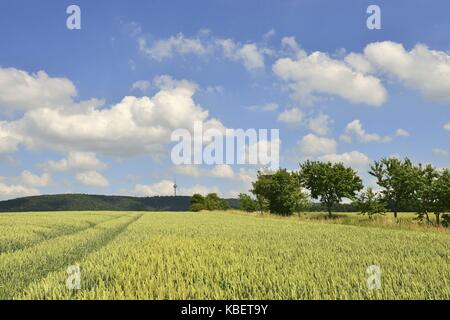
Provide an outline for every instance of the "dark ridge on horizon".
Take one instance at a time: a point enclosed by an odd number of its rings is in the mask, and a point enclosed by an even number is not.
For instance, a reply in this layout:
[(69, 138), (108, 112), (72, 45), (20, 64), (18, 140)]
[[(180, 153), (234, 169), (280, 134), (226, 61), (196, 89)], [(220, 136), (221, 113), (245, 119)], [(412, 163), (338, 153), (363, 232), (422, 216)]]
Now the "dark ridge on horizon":
[[(75, 194), (57, 194), (55, 195), (43, 195), (26, 197), (9, 200), (0, 201), (0, 212), (36, 212), (59, 211), (190, 211), (190, 196), (164, 196), (142, 197), (125, 196), (103, 195)], [(227, 199), (231, 208), (239, 208), (239, 201), (236, 199)]]
[[(190, 211), (190, 196), (163, 196), (141, 197), (128, 196), (106, 195), (80, 194), (58, 194), (50, 195), (31, 196), (8, 200), (0, 201), (0, 212), (26, 212), (91, 211), (172, 211), (177, 212)], [(356, 212), (356, 209), (350, 204), (338, 204), (333, 207), (333, 211), (338, 212)], [(311, 203), (309, 207), (304, 209), (305, 212), (323, 212), (327, 210), (321, 203)], [(239, 209), (240, 206), (239, 199), (230, 198), (226, 199), (231, 209)]]

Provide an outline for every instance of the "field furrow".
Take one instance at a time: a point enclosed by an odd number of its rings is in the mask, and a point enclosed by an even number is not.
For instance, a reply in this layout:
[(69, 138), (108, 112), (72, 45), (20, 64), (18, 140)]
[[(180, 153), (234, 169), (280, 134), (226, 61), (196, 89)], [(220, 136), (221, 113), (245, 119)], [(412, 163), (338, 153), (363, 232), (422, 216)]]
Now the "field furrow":
[(11, 299), (28, 287), (30, 283), (38, 281), (51, 272), (58, 270), (65, 270), (69, 265), (74, 265), (76, 261), (91, 252), (99, 249), (113, 239), (141, 216), (137, 214), (126, 214), (114, 219), (100, 223), (94, 227), (77, 233), (44, 241), (38, 245), (22, 250), (15, 252), (2, 254), (0, 262), (0, 299)]
[(115, 213), (111, 213), (100, 215), (87, 215), (81, 218), (79, 214), (66, 214), (62, 217), (58, 217), (55, 213), (49, 214), (36, 213), (35, 216), (19, 214), (7, 214), (0, 216), (0, 254), (9, 253), (31, 247), (38, 244), (43, 241), (52, 239), (76, 233), (94, 227), (100, 223), (120, 217), (122, 214)]

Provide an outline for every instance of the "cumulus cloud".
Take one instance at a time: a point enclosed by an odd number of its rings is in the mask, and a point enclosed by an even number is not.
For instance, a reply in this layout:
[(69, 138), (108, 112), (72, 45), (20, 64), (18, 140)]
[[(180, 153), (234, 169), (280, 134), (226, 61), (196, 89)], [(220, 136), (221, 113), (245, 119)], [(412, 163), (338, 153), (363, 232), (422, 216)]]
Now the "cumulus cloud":
[(229, 165), (215, 165), (211, 171), (211, 175), (214, 177), (230, 179), (234, 178), (235, 174), (231, 166)]
[(302, 55), (306, 55), (305, 54), (303, 50), (302, 51), (296, 40), (295, 37), (291, 36), (287, 37), (283, 37), (281, 41), (281, 44), (283, 48), (286, 48), (290, 50), (296, 54), (301, 53)]
[(3, 182), (0, 179), (0, 199), (3, 200), (22, 197), (40, 195), (40, 191), (39, 190), (35, 188), (31, 188), (23, 185), (16, 184), (10, 185), (12, 184), (7, 184)]
[(281, 58), (276, 61), (273, 68), (276, 75), (288, 83), (289, 88), (293, 91), (294, 98), (312, 103), (318, 95), (325, 95), (338, 96), (353, 103), (363, 103), (375, 106), (381, 106), (387, 99), (387, 93), (380, 79), (387, 77), (392, 80), (398, 81), (407, 87), (418, 91), (425, 97), (432, 101), (445, 102), (450, 101), (450, 56), (448, 52), (430, 49), (425, 44), (418, 44), (408, 51), (402, 44), (390, 41), (369, 43), (362, 53), (350, 53), (341, 59), (337, 58), (332, 58), (325, 52), (314, 52), (309, 55), (301, 49), (294, 37), (284, 37), (281, 45), (297, 53), (294, 58)]
[(328, 134), (330, 130), (329, 125), (331, 121), (328, 115), (321, 113), (321, 114), (314, 118), (309, 119), (308, 122), (308, 128), (315, 133), (319, 135), (324, 136)]
[(366, 168), (370, 164), (370, 160), (368, 156), (360, 152), (356, 151), (348, 152), (341, 154), (329, 154), (319, 157), (319, 160), (328, 162), (337, 163), (342, 163), (347, 166), (358, 169), (362, 169)]
[(299, 109), (299, 108), (295, 107), (294, 108), (288, 109), (282, 112), (278, 117), (278, 121), (283, 122), (289, 124), (297, 124), (301, 122), (304, 116), (303, 112)]
[(162, 61), (164, 59), (173, 57), (175, 54), (182, 55), (190, 54), (203, 55), (207, 53), (208, 49), (202, 42), (199, 38), (190, 38), (186, 37), (181, 33), (177, 34), (166, 39), (162, 39), (154, 41), (151, 45), (148, 45), (147, 40), (142, 36), (138, 38), (139, 49), (145, 54), (151, 58), (158, 61)]
[(0, 109), (4, 112), (26, 111), (38, 108), (54, 108), (72, 104), (72, 98), (76, 96), (77, 92), (75, 87), (69, 79), (61, 78), (49, 77), (46, 72), (40, 71), (35, 74), (29, 74), (28, 72), (12, 68), (0, 68)]
[(240, 44), (231, 39), (217, 39), (215, 42), (220, 46), (225, 57), (237, 61), (241, 61), (248, 70), (255, 70), (259, 69), (264, 68), (265, 64), (264, 59), (264, 50), (260, 48), (254, 43)]
[(380, 106), (387, 100), (387, 93), (381, 82), (378, 78), (353, 70), (347, 63), (331, 58), (328, 54), (320, 52), (314, 52), (309, 55), (298, 55), (296, 59), (290, 58), (282, 58), (277, 60), (273, 66), (274, 73), (281, 79), (286, 82), (293, 93), (294, 98), (307, 102), (315, 101), (315, 94), (322, 94), (340, 97), (354, 103), (362, 103), (374, 106)]
[(86, 186), (97, 187), (108, 187), (109, 183), (107, 179), (102, 175), (96, 171), (85, 171), (87, 172), (82, 172), (77, 174), (76, 177), (77, 181)]
[(197, 84), (184, 80), (175, 80), (169, 76), (163, 76), (155, 78), (155, 85), (161, 89), (153, 96), (136, 97), (132, 96), (125, 97), (121, 102), (106, 108), (98, 108), (97, 101), (79, 103), (71, 102), (69, 107), (48, 105), (27, 111), (22, 118), (8, 122), (0, 122), (0, 152), (14, 151), (19, 143), (24, 145), (30, 149), (51, 149), (65, 152), (72, 151), (92, 152), (115, 156), (126, 157), (138, 154), (151, 154), (156, 155), (164, 150), (164, 146), (170, 142), (170, 134), (175, 129), (182, 128), (191, 129), (195, 121), (203, 121), (205, 127), (224, 127), (217, 119), (209, 118), (208, 112), (195, 102), (193, 97), (197, 89)]
[(5, 121), (0, 121), (0, 154), (5, 153), (9, 153), (13, 152), (17, 150), (17, 147), (21, 140), (20, 136), (18, 136), (13, 125)]
[(269, 41), (272, 37), (276, 35), (276, 32), (273, 28), (271, 29), (263, 35), (263, 39), (266, 41)]
[(300, 151), (302, 155), (307, 157), (312, 156), (319, 156), (327, 154), (332, 154), (336, 153), (337, 144), (335, 140), (323, 137), (319, 137), (313, 134), (308, 134), (302, 138), (299, 142)]
[(224, 165), (216, 165), (211, 168), (202, 168), (197, 165), (186, 165), (176, 166), (174, 171), (178, 174), (197, 178), (204, 177), (209, 177), (240, 181), (245, 182), (249, 184), (256, 175), (256, 171), (247, 170), (243, 168), (236, 172), (233, 169), (230, 165), (222, 164)]
[(378, 42), (367, 45), (364, 51), (365, 58), (378, 70), (392, 76), (410, 88), (418, 90), (423, 96), (431, 100), (446, 102), (450, 101), (450, 57), (448, 53), (443, 51), (432, 50), (422, 44), (418, 44), (408, 52), (402, 44), (389, 41), (384, 42)]
[[(152, 184), (137, 184), (132, 192), (134, 195), (147, 197), (160, 195), (161, 196), (170, 196), (174, 195), (173, 181), (167, 180), (163, 180)], [(220, 190), (216, 187), (208, 187), (200, 185), (195, 185), (191, 187), (186, 187), (180, 186), (177, 190), (178, 195), (192, 196), (193, 194), (197, 193), (205, 195), (209, 193), (216, 193), (221, 194)]]
[(235, 175), (234, 171), (230, 165), (216, 165), (211, 168), (213, 169), (203, 169), (198, 165), (181, 165), (175, 167), (175, 171), (179, 174), (194, 177), (207, 177), (222, 178), (233, 179)]
[(389, 136), (381, 136), (377, 134), (371, 133), (367, 133), (363, 128), (360, 120), (355, 120), (346, 125), (345, 133), (341, 136), (341, 140), (348, 143), (352, 142), (352, 137), (355, 137), (359, 142), (364, 143), (377, 142), (386, 143), (392, 140)]
[(148, 91), (148, 90), (151, 86), (151, 82), (147, 80), (140, 80), (133, 83), (131, 88), (132, 90), (136, 90), (140, 91), (144, 93)]
[(51, 180), (51, 176), (47, 173), (43, 173), (43, 174), (39, 176), (34, 174), (29, 171), (26, 170), (22, 172), (21, 176), (21, 180), (23, 184), (29, 187), (43, 187), (48, 186)]
[(141, 184), (137, 184), (134, 189), (133, 194), (140, 196), (152, 196), (159, 195), (164, 196), (173, 195), (174, 193), (174, 187), (173, 189), (174, 181), (164, 180), (157, 183), (152, 184), (148, 185)]
[(345, 62), (349, 65), (355, 70), (364, 74), (373, 72), (375, 70), (370, 62), (364, 55), (355, 53), (349, 53), (344, 59)]
[(107, 165), (99, 160), (95, 154), (91, 152), (80, 152), (70, 151), (67, 158), (64, 158), (58, 161), (50, 161), (40, 166), (43, 168), (50, 171), (62, 172), (69, 171), (82, 171), (97, 170), (101, 170), (106, 169)]
[(270, 50), (261, 46), (256, 43), (245, 43), (243, 44), (232, 39), (212, 36), (210, 32), (200, 32), (197, 36), (191, 37), (185, 36), (182, 32), (167, 38), (159, 39), (149, 42), (143, 34), (140, 28), (134, 28), (133, 35), (137, 37), (138, 44), (140, 51), (153, 60), (160, 61), (178, 56), (194, 55), (199, 56), (216, 55), (219, 53), (227, 59), (240, 62), (249, 70), (256, 70), (264, 68), (265, 64), (265, 55), (270, 54)]
[(399, 137), (409, 137), (410, 135), (411, 134), (407, 131), (403, 129), (399, 128), (398, 130), (397, 128), (395, 135)]

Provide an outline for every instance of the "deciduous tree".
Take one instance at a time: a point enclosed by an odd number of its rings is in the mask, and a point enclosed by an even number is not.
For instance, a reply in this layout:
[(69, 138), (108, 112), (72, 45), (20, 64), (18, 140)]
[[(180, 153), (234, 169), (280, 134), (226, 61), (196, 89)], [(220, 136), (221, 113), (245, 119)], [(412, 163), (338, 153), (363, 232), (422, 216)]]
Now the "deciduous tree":
[(394, 217), (397, 218), (400, 205), (408, 201), (413, 201), (413, 195), (418, 183), (417, 178), (417, 173), (411, 161), (407, 158), (403, 161), (396, 158), (385, 158), (379, 161), (375, 161), (370, 170), (369, 174), (375, 177), (379, 186), (383, 188), (381, 192), (387, 207), (394, 213)]
[(287, 216), (296, 211), (300, 210), (306, 201), (306, 196), (302, 193), (299, 181), (297, 175), (289, 172), (285, 169), (281, 169), (273, 173), (268, 174), (264, 172), (258, 172), (257, 180), (252, 183), (253, 187), (251, 191), (262, 204), (266, 200), (271, 213)]
[(332, 214), (332, 206), (341, 202), (343, 198), (354, 199), (356, 193), (363, 188), (362, 181), (355, 171), (351, 168), (346, 167), (341, 163), (334, 164), (330, 162), (310, 161), (309, 160), (300, 165), (300, 170), (299, 177), (302, 185), (309, 190), (313, 199), (319, 199), (326, 207), (330, 217)]

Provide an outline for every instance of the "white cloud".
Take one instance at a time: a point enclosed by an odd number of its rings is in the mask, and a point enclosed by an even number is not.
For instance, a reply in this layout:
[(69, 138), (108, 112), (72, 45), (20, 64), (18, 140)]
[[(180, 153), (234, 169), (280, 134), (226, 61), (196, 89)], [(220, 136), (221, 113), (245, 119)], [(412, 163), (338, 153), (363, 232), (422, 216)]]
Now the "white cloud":
[(107, 108), (98, 108), (99, 104), (97, 100), (86, 101), (81, 103), (70, 102), (70, 107), (51, 106), (27, 111), (21, 119), (8, 122), (0, 122), (0, 152), (7, 152), (14, 151), (19, 143), (24, 145), (30, 149), (51, 149), (65, 152), (72, 151), (92, 152), (116, 156), (127, 157), (139, 154), (151, 154), (155, 156), (161, 153), (170, 141), (171, 132), (175, 129), (181, 128), (192, 129), (194, 121), (204, 121), (204, 127), (225, 127), (216, 119), (208, 118), (208, 112), (194, 101), (193, 96), (197, 89), (197, 84), (184, 80), (175, 80), (168, 76), (155, 77), (155, 85), (161, 89), (152, 97), (138, 97), (130, 96), (126, 97), (119, 103)]
[(220, 178), (223, 179), (234, 180), (247, 182), (251, 182), (256, 173), (253, 171), (246, 170), (243, 168), (236, 172), (233, 169), (230, 165), (222, 164), (224, 165), (216, 165), (210, 168), (202, 168), (198, 165), (181, 165), (175, 167), (175, 172), (178, 174), (197, 178), (204, 177)]
[(397, 135), (395, 136), (402, 137), (409, 137), (410, 135), (411, 134), (407, 131), (403, 129), (399, 128), (400, 129), (397, 129), (395, 134)]
[(85, 171), (87, 172), (78, 173), (76, 177), (78, 182), (79, 182), (84, 185), (88, 186), (97, 187), (105, 187), (109, 186), (109, 182), (108, 181), (104, 176), (99, 173), (95, 171)]
[(276, 32), (273, 28), (271, 29), (263, 35), (263, 39), (266, 41), (270, 40), (272, 37), (276, 35)]
[(40, 191), (38, 189), (34, 188), (27, 187), (22, 185), (10, 185), (3, 183), (0, 179), (0, 199), (3, 200), (22, 197), (40, 195)]
[(207, 86), (205, 90), (207, 93), (214, 94), (223, 94), (225, 90), (224, 90), (223, 86), (218, 85), (216, 86)]
[(368, 44), (364, 51), (365, 58), (378, 70), (394, 77), (402, 82), (408, 87), (418, 90), (422, 95), (431, 100), (447, 102), (450, 101), (450, 57), (448, 52), (432, 50), (422, 44), (418, 44), (410, 51), (405, 50), (402, 44), (389, 41), (379, 42)]
[(387, 100), (387, 93), (385, 89), (378, 78), (355, 71), (344, 62), (330, 58), (326, 53), (319, 52), (315, 52), (307, 56), (299, 55), (296, 59), (284, 58), (277, 60), (273, 66), (273, 70), (276, 75), (283, 80), (288, 83), (289, 87), (293, 92), (295, 98), (305, 102), (310, 102), (315, 100), (314, 94), (321, 94), (338, 96), (353, 103), (363, 103), (374, 106), (380, 106)]
[(392, 140), (390, 137), (386, 136), (383, 137), (377, 134), (371, 133), (367, 133), (363, 128), (360, 120), (355, 120), (346, 125), (345, 133), (341, 136), (341, 140), (347, 142), (352, 142), (352, 137), (356, 137), (357, 141), (364, 143), (377, 142), (386, 143)]
[(434, 148), (432, 151), (434, 155), (439, 156), (448, 156), (449, 154), (449, 152), (447, 150), (439, 148)]
[(278, 117), (278, 121), (283, 122), (289, 124), (297, 124), (301, 122), (304, 116), (302, 111), (299, 108), (295, 107), (294, 108), (288, 109), (282, 112)]
[(317, 136), (313, 134), (309, 134), (305, 136), (299, 142), (300, 151), (303, 156), (319, 156), (327, 154), (335, 154), (337, 146), (336, 140)]
[(48, 186), (51, 181), (51, 177), (48, 173), (44, 173), (41, 175), (36, 175), (27, 170), (22, 172), (21, 176), (21, 180), (24, 185), (31, 187), (43, 187)]
[(264, 68), (264, 57), (262, 53), (255, 44), (245, 44), (236, 52), (236, 56), (243, 61), (245, 67), (249, 70)]
[(319, 157), (319, 160), (328, 162), (337, 163), (342, 163), (347, 166), (357, 169), (362, 169), (367, 168), (370, 163), (370, 159), (364, 154), (360, 152), (356, 151), (340, 154), (329, 154)]
[(133, 83), (131, 89), (134, 90), (138, 90), (144, 93), (148, 91), (148, 90), (151, 86), (151, 85), (150, 81), (146, 80), (140, 80)]
[(137, 30), (135, 34), (137, 37), (139, 49), (150, 58), (157, 61), (162, 61), (165, 59), (171, 58), (177, 55), (181, 56), (192, 55), (203, 56), (215, 54), (219, 52), (226, 58), (231, 60), (240, 62), (249, 70), (255, 70), (264, 68), (264, 55), (270, 53), (270, 50), (266, 48), (261, 48), (255, 43), (248, 43), (242, 44), (231, 39), (224, 39), (211, 36), (210, 32), (204, 33), (200, 32), (198, 37), (186, 37), (182, 32), (164, 39), (160, 39), (153, 41), (149, 44), (143, 35), (141, 30)]
[(51, 78), (44, 71), (40, 71), (35, 74), (30, 74), (24, 71), (13, 68), (0, 68), (0, 107), (3, 112), (25, 111), (40, 108), (53, 108), (71, 104), (72, 98), (76, 96), (76, 89), (72, 82), (64, 78)]
[(175, 167), (175, 172), (178, 174), (193, 177), (200, 177), (204, 175), (204, 171), (201, 170), (200, 166), (196, 165), (178, 165), (176, 166)]
[(321, 114), (314, 118), (308, 120), (308, 126), (310, 130), (319, 135), (323, 136), (328, 134), (330, 130), (329, 126), (330, 120), (329, 116), (322, 113)]
[(291, 50), (295, 53), (297, 53), (301, 52), (303, 53), (298, 44), (295, 38), (296, 37), (290, 36), (288, 37), (283, 37), (281, 41), (281, 44), (283, 48), (287, 48)]
[(237, 61), (241, 61), (248, 70), (255, 70), (263, 68), (265, 64), (264, 59), (264, 50), (260, 48), (254, 43), (248, 43), (243, 45), (238, 43), (231, 39), (218, 39), (214, 41), (222, 50), (222, 52), (226, 58)]
[(165, 39), (155, 40), (149, 47), (146, 40), (144, 37), (139, 37), (138, 42), (140, 50), (145, 54), (151, 58), (157, 61), (161, 61), (164, 59), (173, 57), (176, 54), (181, 55), (194, 54), (199, 55), (203, 55), (207, 53), (208, 49), (202, 42), (199, 38), (188, 38), (181, 33)]
[(369, 61), (362, 54), (350, 53), (344, 59), (344, 61), (348, 64), (355, 70), (364, 74), (373, 72), (373, 67)]
[(253, 111), (267, 112), (271, 112), (276, 111), (279, 107), (280, 106), (276, 103), (272, 102), (273, 103), (269, 103), (261, 105), (256, 105), (248, 107), (247, 109)]
[(173, 195), (174, 193), (174, 187), (173, 189), (174, 181), (164, 180), (157, 183), (149, 185), (137, 184), (134, 189), (134, 194), (140, 196), (154, 196), (158, 195), (162, 196)]
[(2, 121), (0, 121), (0, 154), (13, 152), (17, 150), (17, 147), (21, 140), (19, 136), (17, 136), (13, 127), (10, 123)]
[[(142, 184), (137, 184), (132, 192), (134, 195), (147, 197), (154, 196), (170, 196), (174, 195), (174, 191), (173, 186), (174, 182), (169, 180), (163, 180), (153, 184), (146, 185)], [(195, 185), (191, 187), (178, 186), (180, 187), (177, 190), (177, 195), (191, 196), (196, 193), (205, 195), (209, 193), (216, 193), (221, 194), (220, 190), (216, 187), (208, 187), (199, 185)]]
[(450, 123), (446, 123), (448, 124), (445, 124), (443, 128), (448, 131), (450, 131)]
[(215, 165), (211, 171), (211, 176), (220, 178), (233, 179), (235, 175), (235, 174), (231, 166), (229, 165)]
[(62, 159), (58, 161), (50, 161), (40, 166), (43, 168), (50, 171), (62, 172), (67, 171), (80, 171), (101, 170), (106, 169), (107, 165), (99, 160), (94, 153), (90, 152), (77, 152), (73, 151), (68, 153), (68, 157)]

